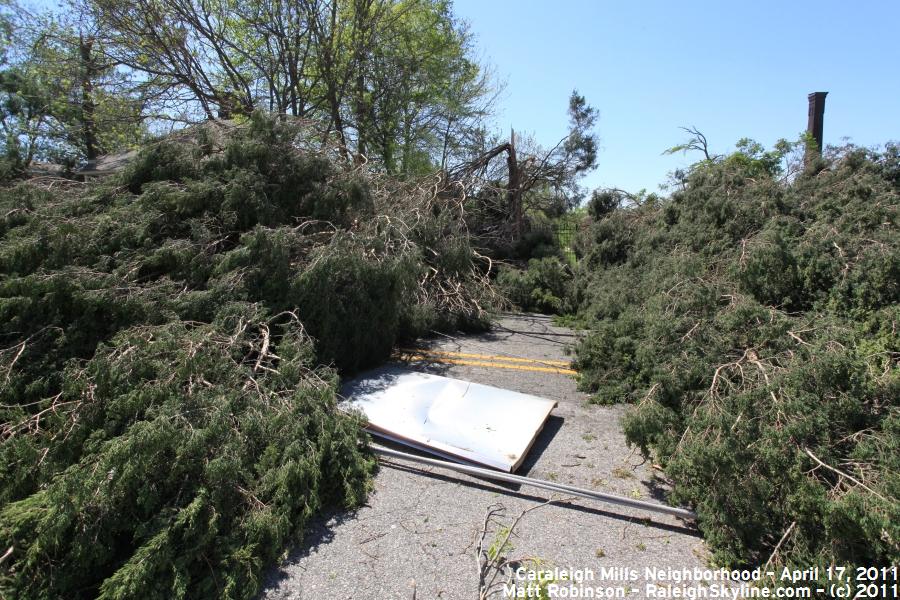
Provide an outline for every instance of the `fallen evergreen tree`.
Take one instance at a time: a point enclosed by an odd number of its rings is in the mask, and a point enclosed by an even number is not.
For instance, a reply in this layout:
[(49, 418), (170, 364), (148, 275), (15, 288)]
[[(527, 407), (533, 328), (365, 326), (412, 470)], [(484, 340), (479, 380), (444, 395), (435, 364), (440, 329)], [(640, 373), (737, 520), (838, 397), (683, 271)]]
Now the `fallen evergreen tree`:
[(479, 327), (494, 301), (482, 259), (471, 246), (459, 208), (428, 186), (396, 182), (331, 160), (302, 125), (256, 115), (243, 127), (208, 125), (148, 146), (122, 175), (94, 184), (44, 178), (0, 187), (0, 456), (0, 542), (4, 555), (0, 586), (3, 596), (37, 598), (249, 598), (258, 590), (261, 571), (301, 537), (306, 520), (321, 510), (354, 507), (364, 500), (375, 462), (365, 448), (358, 420), (336, 409), (337, 374), (374, 365), (388, 357), (396, 340), (439, 328)]
[(661, 464), (674, 484), (673, 501), (696, 506), (701, 527), (718, 563), (726, 565), (766, 564), (883, 566), (900, 562), (900, 336), (900, 237), (897, 233), (900, 190), (900, 148), (889, 145), (882, 153), (849, 147), (789, 180), (780, 171), (781, 154), (745, 144), (735, 155), (698, 164), (672, 197), (602, 214), (581, 242), (584, 255), (572, 301), (580, 303), (579, 318), (592, 331), (576, 350), (582, 385), (599, 403), (628, 402), (635, 404), (623, 422), (628, 440)]
[(569, 301), (571, 297), (572, 275), (569, 267), (558, 258), (554, 257), (534, 258), (528, 261), (527, 269), (521, 270), (507, 265), (500, 269), (497, 279), (497, 287), (513, 305), (522, 310), (550, 314), (562, 314), (572, 310)]

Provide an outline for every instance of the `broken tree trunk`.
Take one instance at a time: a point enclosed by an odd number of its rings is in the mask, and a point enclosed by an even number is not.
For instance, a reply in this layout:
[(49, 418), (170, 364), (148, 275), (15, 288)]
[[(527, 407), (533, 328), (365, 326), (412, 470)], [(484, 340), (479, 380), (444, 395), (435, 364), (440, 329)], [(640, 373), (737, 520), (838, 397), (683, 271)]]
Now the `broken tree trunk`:
[(100, 152), (97, 136), (93, 82), (96, 75), (95, 61), (92, 52), (94, 40), (90, 38), (79, 37), (79, 50), (81, 62), (81, 79), (82, 97), (81, 101), (82, 117), (82, 140), (84, 144), (86, 160), (95, 162)]
[(522, 166), (527, 167), (527, 160), (524, 165), (519, 162), (516, 152), (516, 132), (512, 130), (509, 137), (509, 142), (494, 147), (472, 160), (455, 168), (446, 174), (448, 181), (460, 181), (465, 180), (479, 172), (485, 170), (490, 162), (501, 154), (506, 153), (507, 176), (505, 209), (507, 222), (509, 226), (510, 241), (514, 242), (520, 239), (525, 229), (525, 218), (522, 201), (525, 189), (526, 174)]
[(514, 230), (515, 241), (521, 239), (523, 231), (523, 222), (521, 174), (517, 158), (515, 142), (515, 131), (511, 130), (510, 140), (507, 150), (508, 181), (507, 190), (507, 196), (510, 213), (514, 225), (513, 232)]

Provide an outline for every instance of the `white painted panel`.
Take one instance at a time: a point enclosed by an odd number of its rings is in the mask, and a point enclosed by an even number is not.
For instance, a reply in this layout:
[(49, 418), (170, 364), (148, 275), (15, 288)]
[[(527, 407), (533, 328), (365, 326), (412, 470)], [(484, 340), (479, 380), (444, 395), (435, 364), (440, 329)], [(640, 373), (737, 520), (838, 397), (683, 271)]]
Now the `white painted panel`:
[(366, 415), (372, 432), (405, 444), (443, 455), (489, 466), (509, 472), (518, 468), (556, 403), (555, 401), (485, 385), (424, 373), (387, 368), (347, 384), (342, 391), (347, 400), (346, 405), (359, 409)]

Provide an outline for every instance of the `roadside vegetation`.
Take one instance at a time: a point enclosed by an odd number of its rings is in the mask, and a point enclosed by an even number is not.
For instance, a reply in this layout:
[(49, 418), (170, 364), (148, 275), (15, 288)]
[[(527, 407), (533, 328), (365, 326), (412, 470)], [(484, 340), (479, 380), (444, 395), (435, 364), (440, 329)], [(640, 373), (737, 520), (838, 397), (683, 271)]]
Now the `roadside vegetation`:
[[(577, 177), (596, 162), (595, 112), (576, 91), (570, 97), (571, 131), (550, 151), (512, 133), (507, 143), (483, 125), (498, 87), (474, 57), (469, 33), (444, 1), (356, 0), (227, 3), (79, 0), (37, 14), (7, 0), (0, 0), (0, 427), (0, 596), (28, 598), (253, 598), (264, 571), (301, 539), (307, 520), (324, 511), (350, 509), (364, 502), (375, 465), (358, 419), (338, 409), (338, 378), (386, 361), (398, 342), (434, 332), (484, 329), (491, 311), (508, 305), (492, 285), (500, 260), (516, 252), (533, 206), (567, 207), (576, 201)], [(108, 170), (104, 159), (128, 167)]]
[(322, 509), (352, 508), (364, 501), (375, 462), (366, 449), (358, 420), (336, 409), (337, 377), (387, 359), (397, 339), (443, 328), (480, 328), (496, 298), (484, 275), (487, 262), (474, 251), (456, 210), (425, 188), (373, 175), (300, 147), (311, 133), (300, 126), (257, 115), (245, 126), (209, 125), (148, 145), (122, 175), (95, 184), (41, 178), (0, 187), (0, 341), (0, 436), (0, 545), (10, 550), (0, 581), (4, 596), (37, 598), (249, 598), (258, 590), (261, 571), (302, 534), (305, 522)]
[[(596, 110), (575, 90), (568, 99), (569, 130), (549, 149), (516, 132), (492, 133), (486, 124), (499, 86), (473, 55), (472, 35), (444, 0), (321, 0), (224, 2), (189, 0), (76, 0), (55, 12), (31, 13), (9, 0), (0, 0), (0, 450), (0, 596), (29, 598), (251, 598), (264, 570), (301, 538), (307, 521), (324, 510), (349, 509), (364, 502), (375, 467), (358, 419), (337, 408), (338, 378), (384, 362), (398, 344), (433, 332), (482, 330), (500, 308), (551, 313), (587, 332), (574, 350), (582, 386), (597, 404), (631, 403), (623, 424), (628, 440), (666, 471), (674, 502), (695, 507), (716, 562), (723, 565), (894, 565), (900, 562), (900, 237), (898, 231), (900, 148), (839, 148), (798, 162), (805, 144), (780, 143), (769, 151), (745, 139), (730, 156), (711, 155), (701, 132), (671, 151), (701, 150), (705, 160), (674, 176), (668, 196), (598, 189), (589, 198), (578, 182), (597, 165)], [(99, 167), (104, 155), (129, 153), (128, 167), (111, 175)]]
[(589, 207), (594, 219), (580, 237), (580, 261), (570, 302), (577, 306), (577, 321), (590, 332), (575, 350), (583, 388), (599, 403), (633, 403), (624, 423), (627, 439), (662, 466), (674, 485), (672, 501), (695, 506), (717, 564), (890, 565), (900, 561), (900, 367), (900, 238), (897, 225), (900, 194), (900, 149), (890, 144), (882, 152), (851, 147), (836, 150), (799, 172), (784, 172), (786, 144), (771, 152), (744, 141), (733, 155), (705, 160), (682, 175), (672, 196), (629, 199), (617, 191), (595, 195)]

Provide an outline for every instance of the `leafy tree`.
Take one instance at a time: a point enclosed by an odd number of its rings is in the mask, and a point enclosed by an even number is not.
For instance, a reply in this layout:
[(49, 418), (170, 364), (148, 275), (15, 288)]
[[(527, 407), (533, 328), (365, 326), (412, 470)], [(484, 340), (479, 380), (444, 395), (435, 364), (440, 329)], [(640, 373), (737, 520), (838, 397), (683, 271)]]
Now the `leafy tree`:
[(599, 190), (594, 190), (590, 200), (587, 205), (588, 214), (595, 220), (599, 220), (606, 216), (614, 210), (623, 204), (622, 191), (614, 189)]
[(6, 64), (8, 48), (12, 39), (12, 29), (11, 0), (0, 0), (0, 68)]
[(343, 157), (361, 162), (375, 158), (388, 173), (416, 173), (448, 161), (465, 146), (469, 128), (486, 114), (491, 101), (489, 79), (471, 58), (470, 35), (454, 17), (447, 0), (300, 0), (288, 3), (277, 0), (251, 0), (239, 3), (228, 0), (172, 0), (163, 4), (150, 0), (86, 0), (95, 19), (105, 27), (107, 52), (123, 64), (153, 80), (182, 113), (195, 118), (225, 118), (248, 113), (257, 108), (314, 119), (321, 123), (326, 138), (335, 139)]
[(706, 136), (695, 127), (681, 127), (692, 136), (684, 142), (662, 152), (667, 155), (678, 153), (699, 152), (705, 157), (700, 161), (691, 165), (688, 170), (678, 169), (671, 174), (673, 180), (685, 189), (688, 175), (696, 170), (710, 167), (723, 161), (735, 166), (741, 165), (749, 167), (758, 176), (773, 176), (784, 175), (787, 179), (801, 171), (801, 161), (791, 157), (799, 149), (808, 147), (808, 134), (803, 134), (799, 140), (792, 142), (782, 139), (778, 140), (772, 149), (767, 151), (760, 143), (748, 138), (742, 138), (737, 142), (735, 151), (727, 156), (711, 153)]
[(49, 106), (51, 94), (33, 74), (21, 68), (8, 68), (0, 72), (0, 124), (3, 130), (5, 140), (3, 160), (5, 164), (3, 171), (6, 178), (26, 168), (36, 155), (43, 154), (40, 144), (42, 131), (49, 119)]
[(583, 173), (596, 168), (597, 152), (597, 138), (593, 130), (597, 117), (597, 110), (588, 105), (584, 97), (575, 90), (571, 94), (569, 102), (570, 132), (563, 146), (564, 152), (560, 157), (566, 171), (566, 175), (572, 179)]
[(466, 147), (466, 130), (475, 125), (487, 114), (491, 101), (489, 80), (477, 64), (470, 59), (470, 35), (454, 19), (447, 1), (424, 2), (407, 1), (393, 7), (394, 18), (369, 56), (371, 77), (366, 92), (371, 113), (357, 124), (359, 138), (371, 138), (373, 149), (389, 172), (417, 173), (437, 165), (444, 167)]
[(6, 156), (26, 168), (34, 158), (72, 163), (82, 158), (90, 159), (135, 143), (142, 137), (142, 99), (129, 84), (127, 77), (103, 56), (103, 48), (97, 43), (95, 26), (87, 22), (54, 17), (50, 15), (33, 15), (20, 11), (14, 21), (13, 51), (7, 66), (0, 74), (0, 90), (3, 100), (0, 116), (6, 139)]

